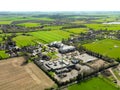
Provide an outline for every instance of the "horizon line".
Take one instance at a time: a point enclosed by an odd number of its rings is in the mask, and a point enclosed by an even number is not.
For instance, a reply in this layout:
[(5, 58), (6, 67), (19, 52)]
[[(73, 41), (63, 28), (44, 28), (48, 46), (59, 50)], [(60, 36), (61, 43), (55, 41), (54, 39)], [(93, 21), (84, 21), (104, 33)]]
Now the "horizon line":
[(78, 11), (68, 11), (70, 10), (66, 11), (68, 10), (64, 11), (34, 11), (36, 10), (30, 11), (14, 11), (10, 10), (12, 11), (0, 11), (1, 12), (120, 12), (120, 9), (119, 11), (111, 10), (89, 10), (87, 11), (88, 10)]

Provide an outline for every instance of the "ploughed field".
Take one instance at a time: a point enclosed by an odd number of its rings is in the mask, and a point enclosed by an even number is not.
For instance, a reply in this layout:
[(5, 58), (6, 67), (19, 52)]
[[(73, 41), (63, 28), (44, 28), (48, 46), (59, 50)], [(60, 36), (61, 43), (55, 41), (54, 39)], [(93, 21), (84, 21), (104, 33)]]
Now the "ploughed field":
[(53, 86), (54, 84), (54, 82), (41, 70), (33, 63), (26, 64), (26, 65), (22, 63), (26, 61), (25, 60), (23, 57), (16, 57), (18, 58), (13, 58), (5, 60), (0, 61), (0, 90), (44, 90), (45, 88), (49, 88)]
[(83, 45), (88, 49), (101, 54), (104, 55), (114, 58), (120, 58), (120, 53), (119, 55), (120, 51), (120, 41), (118, 40), (104, 39), (105, 40), (96, 41), (92, 43), (87, 44)]

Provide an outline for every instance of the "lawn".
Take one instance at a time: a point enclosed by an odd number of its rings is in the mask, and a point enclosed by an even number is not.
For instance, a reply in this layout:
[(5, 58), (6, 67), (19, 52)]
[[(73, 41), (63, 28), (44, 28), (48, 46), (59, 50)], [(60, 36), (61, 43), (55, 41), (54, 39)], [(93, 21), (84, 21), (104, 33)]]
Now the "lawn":
[(101, 54), (104, 55), (106, 55), (113, 58), (117, 58), (120, 57), (119, 52), (120, 54), (120, 41), (118, 40), (104, 39), (105, 40), (98, 41), (91, 43), (83, 45), (84, 46), (88, 49)]
[(27, 27), (36, 27), (40, 26), (40, 23), (35, 23), (28, 22), (24, 23), (21, 23), (16, 25)]
[(70, 33), (66, 32), (67, 31), (58, 30), (55, 30), (51, 31), (43, 31), (33, 32), (29, 33), (34, 36), (34, 37), (38, 39), (42, 42), (45, 43), (49, 43), (55, 41), (59, 41), (63, 39), (63, 38), (66, 39), (70, 36)]
[(110, 25), (106, 24), (87, 24), (85, 25), (89, 28), (91, 28), (95, 30), (120, 30), (120, 24), (114, 24)]
[(34, 37), (32, 36), (28, 36), (18, 35), (20, 36), (15, 36), (17, 37), (13, 38), (13, 42), (14, 40), (17, 44), (17, 46), (21, 47), (31, 45), (35, 45), (35, 41), (36, 41), (38, 40)]
[(8, 58), (10, 56), (4, 52), (6, 51), (0, 51), (0, 57), (4, 59), (4, 58)]
[(74, 28), (70, 29), (67, 29), (67, 31), (68, 31), (75, 34), (83, 33), (87, 32), (87, 28)]
[(109, 82), (98, 77), (95, 77), (90, 79), (77, 84), (75, 84), (71, 86), (68, 87), (68, 90), (119, 90), (114, 86), (109, 83)]

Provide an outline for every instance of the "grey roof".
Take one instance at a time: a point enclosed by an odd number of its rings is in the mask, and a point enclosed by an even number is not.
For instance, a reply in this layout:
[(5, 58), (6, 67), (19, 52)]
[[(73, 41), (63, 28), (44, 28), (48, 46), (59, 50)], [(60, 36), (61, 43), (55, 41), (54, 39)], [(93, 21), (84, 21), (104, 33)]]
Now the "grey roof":
[(74, 46), (70, 46), (64, 45), (64, 46), (59, 49), (59, 50), (61, 53), (65, 53), (69, 52), (76, 49), (75, 48)]
[(59, 69), (65, 68), (70, 66), (75, 65), (70, 62), (63, 60), (64, 61), (59, 60), (57, 61), (47, 61), (46, 60), (45, 65), (54, 70)]
[(82, 63), (86, 63), (90, 61), (96, 60), (97, 58), (89, 55), (85, 53), (86, 54), (82, 54), (79, 56), (79, 60), (80, 59), (84, 62)]

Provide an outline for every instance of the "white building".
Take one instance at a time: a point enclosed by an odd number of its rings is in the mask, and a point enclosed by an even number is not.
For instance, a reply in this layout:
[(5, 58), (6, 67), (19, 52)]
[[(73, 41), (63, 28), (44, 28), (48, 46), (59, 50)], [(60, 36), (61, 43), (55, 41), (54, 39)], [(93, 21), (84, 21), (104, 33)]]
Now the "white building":
[(59, 48), (59, 52), (62, 53), (69, 53), (67, 52), (75, 51), (75, 47), (74, 46), (70, 46), (64, 45), (63, 47)]

